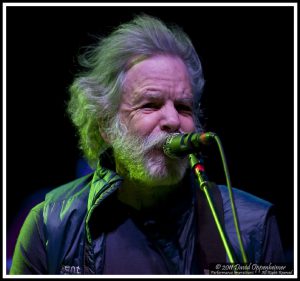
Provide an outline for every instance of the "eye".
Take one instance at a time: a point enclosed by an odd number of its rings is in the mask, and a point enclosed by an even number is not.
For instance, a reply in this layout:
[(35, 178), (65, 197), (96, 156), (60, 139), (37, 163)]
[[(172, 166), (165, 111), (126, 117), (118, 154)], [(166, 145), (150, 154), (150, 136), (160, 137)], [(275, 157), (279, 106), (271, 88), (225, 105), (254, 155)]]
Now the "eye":
[(143, 107), (140, 108), (147, 109), (158, 109), (160, 108), (160, 104), (158, 103), (147, 103), (141, 106)]
[(192, 114), (192, 107), (188, 105), (182, 104), (178, 104), (176, 107), (177, 111), (180, 113), (188, 114)]

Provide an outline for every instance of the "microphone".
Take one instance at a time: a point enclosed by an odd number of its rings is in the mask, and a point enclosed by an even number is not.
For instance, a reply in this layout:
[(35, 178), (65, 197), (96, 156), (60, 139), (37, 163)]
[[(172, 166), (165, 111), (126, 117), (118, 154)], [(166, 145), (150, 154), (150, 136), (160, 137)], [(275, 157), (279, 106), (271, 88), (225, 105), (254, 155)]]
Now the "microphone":
[(175, 133), (168, 136), (163, 146), (163, 150), (165, 155), (171, 158), (182, 158), (189, 154), (193, 153), (198, 152), (203, 148), (203, 145), (205, 145), (209, 143), (210, 139), (215, 137), (215, 134), (210, 132), (206, 132), (208, 133), (187, 133), (183, 134), (179, 133)]

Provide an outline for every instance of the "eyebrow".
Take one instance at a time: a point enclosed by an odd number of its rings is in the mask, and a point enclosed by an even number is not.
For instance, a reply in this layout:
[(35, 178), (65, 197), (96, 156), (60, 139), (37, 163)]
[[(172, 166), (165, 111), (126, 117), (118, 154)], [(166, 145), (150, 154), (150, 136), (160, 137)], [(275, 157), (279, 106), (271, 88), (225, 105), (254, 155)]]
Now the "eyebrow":
[[(137, 99), (140, 101), (141, 101), (145, 99), (150, 100), (160, 100), (164, 98), (164, 94), (162, 92), (156, 91), (150, 92), (148, 91), (146, 92)], [(193, 97), (183, 97), (181, 98), (175, 99), (175, 102), (178, 103), (186, 103), (193, 104)]]
[(193, 98), (192, 97), (190, 98), (180, 98), (175, 100), (175, 102), (191, 104), (192, 106), (193, 102)]

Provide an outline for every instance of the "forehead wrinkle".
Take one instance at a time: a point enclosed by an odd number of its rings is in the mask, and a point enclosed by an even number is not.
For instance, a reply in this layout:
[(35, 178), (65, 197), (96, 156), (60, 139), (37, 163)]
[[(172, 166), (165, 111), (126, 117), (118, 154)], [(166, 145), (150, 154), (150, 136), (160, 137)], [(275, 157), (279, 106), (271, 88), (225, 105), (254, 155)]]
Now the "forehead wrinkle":
[(139, 102), (146, 99), (160, 99), (164, 98), (164, 94), (158, 90), (152, 90), (146, 89), (148, 90), (142, 91), (138, 90), (133, 92), (132, 94), (131, 101), (134, 102), (138, 103)]
[[(134, 65), (126, 74), (124, 81), (124, 98), (126, 103), (135, 104), (140, 102), (145, 99), (170, 98), (175, 101), (178, 98), (192, 97), (190, 82), (181, 68), (174, 73), (174, 68), (178, 68), (178, 63), (172, 64), (173, 68), (167, 67), (165, 66), (166, 62), (166, 58), (162, 57), (163, 60), (156, 61), (152, 59), (142, 61)], [(159, 69), (156, 71), (156, 66)]]

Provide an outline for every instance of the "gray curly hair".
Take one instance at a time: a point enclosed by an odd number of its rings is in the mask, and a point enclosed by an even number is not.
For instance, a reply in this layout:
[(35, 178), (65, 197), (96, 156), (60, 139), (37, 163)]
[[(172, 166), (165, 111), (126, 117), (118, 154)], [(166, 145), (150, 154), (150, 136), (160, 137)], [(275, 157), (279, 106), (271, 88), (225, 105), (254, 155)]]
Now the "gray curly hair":
[(187, 67), (190, 78), (193, 91), (194, 101), (194, 118), (197, 130), (201, 130), (199, 118), (199, 111), (200, 99), (203, 89), (204, 81), (201, 63), (195, 50), (188, 36), (178, 26), (171, 26), (167, 27), (163, 22), (156, 18), (146, 15), (136, 17), (131, 21), (121, 25), (116, 29), (107, 37), (99, 41), (97, 45), (90, 47), (84, 54), (79, 57), (79, 63), (87, 69), (76, 77), (73, 83), (70, 87), (70, 99), (67, 109), (71, 119), (78, 131), (80, 139), (80, 146), (91, 167), (95, 167), (101, 153), (103, 153), (109, 146), (101, 136), (100, 131), (106, 132), (113, 126), (116, 119), (121, 96), (123, 83), (126, 73), (135, 62), (145, 59), (157, 54), (162, 54), (173, 55), (181, 58)]

